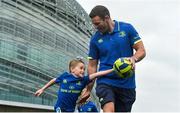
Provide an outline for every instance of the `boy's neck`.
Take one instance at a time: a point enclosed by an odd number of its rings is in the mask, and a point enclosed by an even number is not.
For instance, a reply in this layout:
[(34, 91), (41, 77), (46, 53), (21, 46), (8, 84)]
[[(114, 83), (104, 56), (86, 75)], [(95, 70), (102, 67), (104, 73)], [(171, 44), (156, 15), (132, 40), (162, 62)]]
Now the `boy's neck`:
[(80, 78), (78, 76), (73, 73), (70, 73), (76, 78)]

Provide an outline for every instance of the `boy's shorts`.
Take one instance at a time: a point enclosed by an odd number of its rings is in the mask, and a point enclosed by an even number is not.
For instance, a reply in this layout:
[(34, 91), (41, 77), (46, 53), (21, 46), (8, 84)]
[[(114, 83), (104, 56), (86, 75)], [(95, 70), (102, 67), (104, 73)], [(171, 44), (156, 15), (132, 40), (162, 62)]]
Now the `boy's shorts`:
[(115, 105), (115, 112), (130, 112), (133, 104), (135, 102), (136, 96), (136, 92), (134, 88), (132, 89), (120, 88), (104, 84), (98, 84), (96, 88), (96, 94), (99, 98), (99, 102), (101, 103), (101, 107), (103, 110), (103, 107), (106, 103), (111, 102), (113, 102)]
[(72, 113), (76, 110), (72, 109), (67, 110), (69, 109), (65, 109), (58, 107), (56, 108), (54, 108), (56, 113), (69, 112), (70, 112)]

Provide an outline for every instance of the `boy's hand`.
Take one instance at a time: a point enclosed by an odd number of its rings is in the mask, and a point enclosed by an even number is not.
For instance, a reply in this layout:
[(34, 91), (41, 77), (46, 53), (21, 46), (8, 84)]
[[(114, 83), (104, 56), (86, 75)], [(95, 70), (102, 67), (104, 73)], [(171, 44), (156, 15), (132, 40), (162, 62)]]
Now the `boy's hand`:
[(41, 89), (37, 90), (34, 94), (35, 96), (39, 96), (45, 91), (43, 89)]

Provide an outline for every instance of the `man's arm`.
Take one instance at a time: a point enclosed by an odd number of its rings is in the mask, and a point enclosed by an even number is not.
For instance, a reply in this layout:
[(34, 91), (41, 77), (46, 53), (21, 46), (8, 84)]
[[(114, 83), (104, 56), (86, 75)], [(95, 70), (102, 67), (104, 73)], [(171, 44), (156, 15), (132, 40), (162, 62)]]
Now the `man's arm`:
[(130, 59), (133, 65), (133, 69), (135, 67), (135, 63), (141, 61), (146, 55), (146, 53), (143, 42), (141, 41), (139, 42), (134, 45), (133, 46), (133, 47), (136, 51), (134, 55), (130, 58), (132, 59)]
[(134, 55), (132, 56), (135, 58), (136, 62), (138, 62), (142, 60), (146, 55), (146, 53), (143, 42), (141, 41), (139, 42), (132, 47), (136, 50), (136, 51)]
[[(88, 67), (88, 75), (90, 75), (97, 72), (98, 60), (89, 60)], [(91, 83), (87, 85), (87, 90), (91, 92), (92, 89), (95, 81), (94, 79), (92, 83), (91, 81)]]

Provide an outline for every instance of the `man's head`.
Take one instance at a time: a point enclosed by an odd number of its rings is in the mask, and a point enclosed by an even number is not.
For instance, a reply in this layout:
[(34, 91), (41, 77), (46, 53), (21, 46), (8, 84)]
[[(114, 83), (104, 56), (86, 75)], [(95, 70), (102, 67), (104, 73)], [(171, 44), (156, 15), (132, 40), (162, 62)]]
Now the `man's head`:
[(70, 61), (69, 65), (69, 69), (70, 73), (71, 73), (79, 77), (83, 77), (84, 76), (85, 68), (85, 63), (81, 60), (83, 59), (74, 59)]
[(109, 11), (106, 7), (101, 5), (98, 5), (94, 7), (91, 11), (89, 15), (92, 20), (92, 22), (96, 29), (100, 31), (101, 33), (105, 33), (109, 31), (110, 30), (108, 21), (110, 20), (110, 15)]
[(97, 16), (98, 16), (102, 19), (105, 19), (106, 16), (109, 16), (110, 18), (110, 14), (109, 11), (106, 7), (101, 5), (99, 5), (95, 6), (91, 11), (89, 15), (91, 17), (89, 18), (93, 18)]

